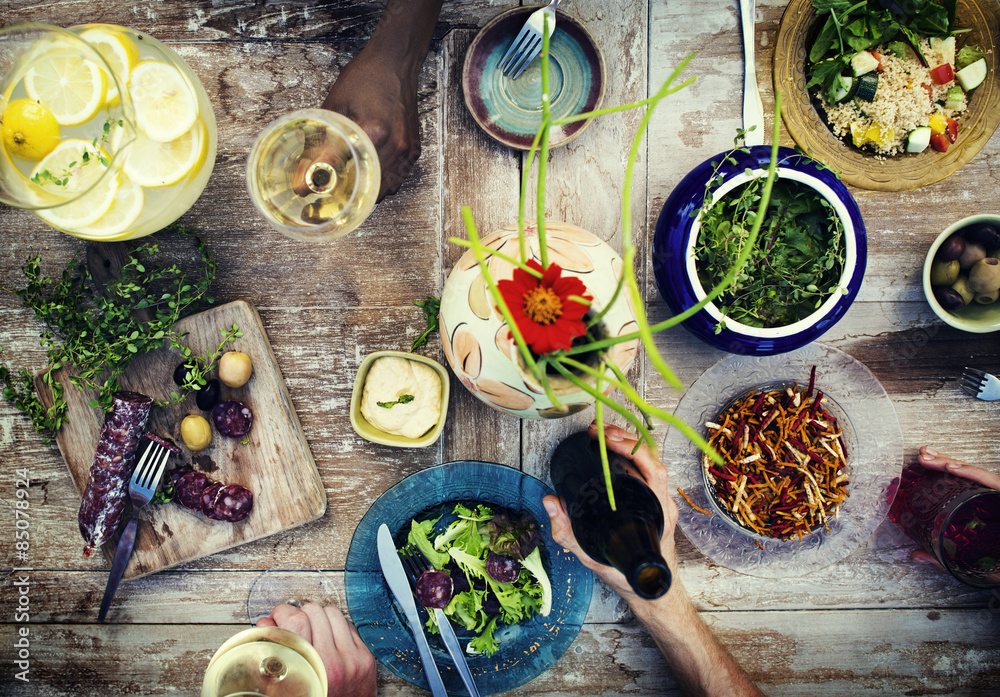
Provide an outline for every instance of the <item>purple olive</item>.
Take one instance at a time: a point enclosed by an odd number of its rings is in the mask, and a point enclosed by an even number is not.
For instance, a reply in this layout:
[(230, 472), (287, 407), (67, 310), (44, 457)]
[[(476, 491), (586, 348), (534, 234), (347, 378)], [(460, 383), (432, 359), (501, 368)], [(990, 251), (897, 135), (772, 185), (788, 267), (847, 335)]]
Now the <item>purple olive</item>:
[(492, 591), (488, 592), (483, 604), (483, 611), (488, 615), (495, 615), (500, 613), (501, 607), (499, 600)]
[(454, 585), (451, 576), (445, 571), (430, 570), (423, 573), (417, 578), (414, 591), (418, 602), (424, 607), (444, 609), (448, 604), (453, 596)]
[(980, 244), (988, 248), (1000, 246), (1000, 232), (995, 225), (984, 223), (979, 223), (968, 226), (961, 231), (961, 235), (969, 242)]
[(490, 551), (485, 562), (486, 571), (492, 578), (498, 582), (505, 583), (512, 583), (517, 580), (521, 570), (521, 563), (512, 557), (495, 553), (496, 552)]
[(947, 286), (933, 286), (933, 291), (935, 298), (938, 302), (945, 310), (950, 312), (961, 309), (967, 305), (962, 295), (952, 288)]
[(935, 257), (935, 261), (947, 262), (959, 259), (965, 250), (966, 242), (964, 238), (958, 234), (953, 234), (942, 243), (937, 252)]

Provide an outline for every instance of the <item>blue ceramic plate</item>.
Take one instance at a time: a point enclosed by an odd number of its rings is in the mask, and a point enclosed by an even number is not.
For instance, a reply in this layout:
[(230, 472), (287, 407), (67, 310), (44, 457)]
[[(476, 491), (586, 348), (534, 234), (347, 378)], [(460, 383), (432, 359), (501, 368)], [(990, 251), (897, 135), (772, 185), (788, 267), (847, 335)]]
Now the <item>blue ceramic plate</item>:
[[(468, 48), (464, 62), (462, 81), (466, 104), (475, 121), (492, 137), (511, 148), (529, 150), (542, 119), (540, 59), (536, 58), (515, 81), (505, 76), (496, 68), (528, 17), (538, 7), (521, 7), (502, 13), (484, 26)], [(557, 119), (597, 109), (602, 103), (605, 85), (605, 67), (603, 58), (592, 36), (578, 21), (557, 10), (556, 27), (550, 39), (550, 69), (551, 115)], [(586, 120), (553, 127), (550, 133), (550, 147), (566, 144), (580, 134), (592, 120)]]
[[(715, 329), (723, 317), (712, 303), (682, 323), (688, 330), (712, 346), (731, 353), (751, 355), (772, 355), (794, 350), (818, 338), (841, 319), (858, 295), (866, 267), (866, 232), (858, 206), (845, 185), (829, 170), (787, 148), (779, 148), (779, 175), (810, 185), (827, 199), (839, 213), (846, 232), (845, 271), (840, 283), (847, 294), (833, 293), (817, 311), (795, 324), (771, 329), (759, 329), (726, 319), (725, 327), (718, 334)], [(676, 315), (698, 303), (706, 295), (697, 277), (694, 261), (694, 247), (698, 230), (698, 218), (694, 216), (702, 207), (706, 187), (715, 168), (712, 162), (721, 162), (727, 153), (721, 153), (699, 165), (687, 175), (673, 191), (664, 206), (657, 222), (652, 249), (652, 259), (656, 282), (661, 295)], [(723, 180), (718, 192), (724, 192), (738, 181), (746, 179), (745, 171), (767, 170), (770, 162), (771, 146), (754, 146), (749, 153), (738, 152), (733, 155), (735, 163), (726, 162), (718, 168)]]
[[(394, 601), (382, 575), (376, 547), (377, 529), (385, 522), (400, 547), (412, 518), (439, 516), (444, 503), (478, 501), (532, 514), (539, 524), (545, 544), (542, 555), (553, 586), (553, 607), (548, 617), (536, 617), (496, 632), (500, 648), (492, 657), (468, 655), (468, 664), (482, 695), (512, 690), (546, 671), (564, 654), (579, 632), (589, 607), (592, 589), (592, 574), (572, 556), (552, 541), (547, 515), (540, 500), (552, 492), (544, 483), (508, 466), (474, 461), (458, 461), (422, 470), (396, 484), (376, 500), (357, 526), (347, 557), (345, 579), (348, 610), (361, 636), (376, 658), (395, 674), (421, 688), (429, 689), (407, 621)], [(427, 636), (449, 695), (467, 694), (438, 635)], [(461, 642), (464, 633), (456, 628)]]

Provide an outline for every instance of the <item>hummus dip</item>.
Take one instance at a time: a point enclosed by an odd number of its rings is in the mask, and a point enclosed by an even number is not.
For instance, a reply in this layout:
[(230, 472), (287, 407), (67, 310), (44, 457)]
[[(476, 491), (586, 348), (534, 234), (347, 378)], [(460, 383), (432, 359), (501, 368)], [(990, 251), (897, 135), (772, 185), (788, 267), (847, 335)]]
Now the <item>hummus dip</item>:
[[(416, 439), (436, 425), (441, 416), (441, 383), (438, 374), (430, 367), (422, 363), (398, 357), (387, 356), (379, 358), (373, 362), (365, 379), (361, 407), (364, 418), (373, 426), (387, 433)], [(403, 395), (413, 395), (413, 400), (403, 404), (398, 401)], [(385, 404), (396, 403), (391, 406), (379, 406), (379, 402)]]

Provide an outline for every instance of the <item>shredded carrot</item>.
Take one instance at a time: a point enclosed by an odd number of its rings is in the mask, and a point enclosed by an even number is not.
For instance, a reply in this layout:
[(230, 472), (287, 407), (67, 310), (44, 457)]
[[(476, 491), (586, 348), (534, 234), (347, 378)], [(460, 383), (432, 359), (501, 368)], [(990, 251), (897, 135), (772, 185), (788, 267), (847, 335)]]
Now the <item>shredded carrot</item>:
[[(840, 505), (849, 497), (846, 454), (837, 420), (823, 408), (823, 391), (816, 389), (812, 370), (808, 389), (793, 386), (766, 391), (752, 391), (742, 397), (725, 413), (707, 424), (709, 442), (723, 458), (725, 464), (706, 467), (706, 475), (721, 507), (743, 526), (765, 536), (786, 540), (799, 538), (823, 526), (829, 529), (828, 516), (838, 517)], [(690, 505), (695, 505), (681, 492)]]
[(682, 489), (678, 487), (677, 490), (680, 494), (691, 507), (700, 512), (711, 517), (713, 513), (702, 508), (693, 503), (686, 493)]

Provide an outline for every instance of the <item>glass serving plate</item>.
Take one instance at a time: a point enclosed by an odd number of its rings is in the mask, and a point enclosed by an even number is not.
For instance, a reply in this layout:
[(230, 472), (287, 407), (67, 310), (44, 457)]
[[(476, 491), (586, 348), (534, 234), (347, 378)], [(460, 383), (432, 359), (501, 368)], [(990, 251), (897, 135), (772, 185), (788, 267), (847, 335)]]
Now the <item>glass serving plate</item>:
[(848, 453), (849, 497), (841, 507), (839, 518), (829, 520), (829, 531), (823, 528), (799, 540), (782, 541), (748, 532), (727, 516), (722, 516), (708, 492), (701, 464), (701, 451), (674, 428), (667, 433), (662, 451), (671, 476), (671, 489), (682, 488), (694, 504), (716, 513), (710, 517), (693, 509), (679, 494), (675, 496), (679, 511), (679, 525), (695, 546), (713, 562), (743, 574), (768, 578), (796, 577), (838, 562), (863, 544), (887, 515), (892, 498), (891, 482), (902, 473), (903, 438), (896, 413), (887, 393), (867, 367), (837, 348), (815, 343), (790, 353), (759, 357), (729, 355), (704, 372), (684, 394), (674, 414), (704, 434), (706, 421), (714, 421), (734, 398), (756, 387), (792, 383), (808, 384), (811, 366), (816, 366), (816, 388), (830, 398), (824, 403), (842, 423)]
[[(491, 656), (467, 654), (469, 667), (482, 696), (512, 690), (544, 672), (558, 661), (577, 636), (589, 609), (593, 583), (591, 574), (574, 556), (552, 541), (548, 517), (541, 503), (543, 496), (555, 493), (542, 482), (515, 469), (501, 465), (475, 461), (459, 461), (424, 469), (402, 480), (379, 497), (358, 524), (348, 552), (345, 573), (346, 602), (353, 622), (375, 658), (398, 676), (425, 690), (429, 689), (410, 628), (384, 581), (377, 553), (376, 539), (379, 526), (385, 522), (398, 545), (414, 517), (437, 517), (446, 502), (481, 502), (531, 514), (539, 524), (545, 547), (541, 553), (553, 587), (553, 607), (548, 617), (537, 616), (497, 631), (499, 650)], [(438, 635), (426, 635), (449, 695), (468, 695)], [(471, 636), (460, 626), (453, 625), (463, 646)]]

